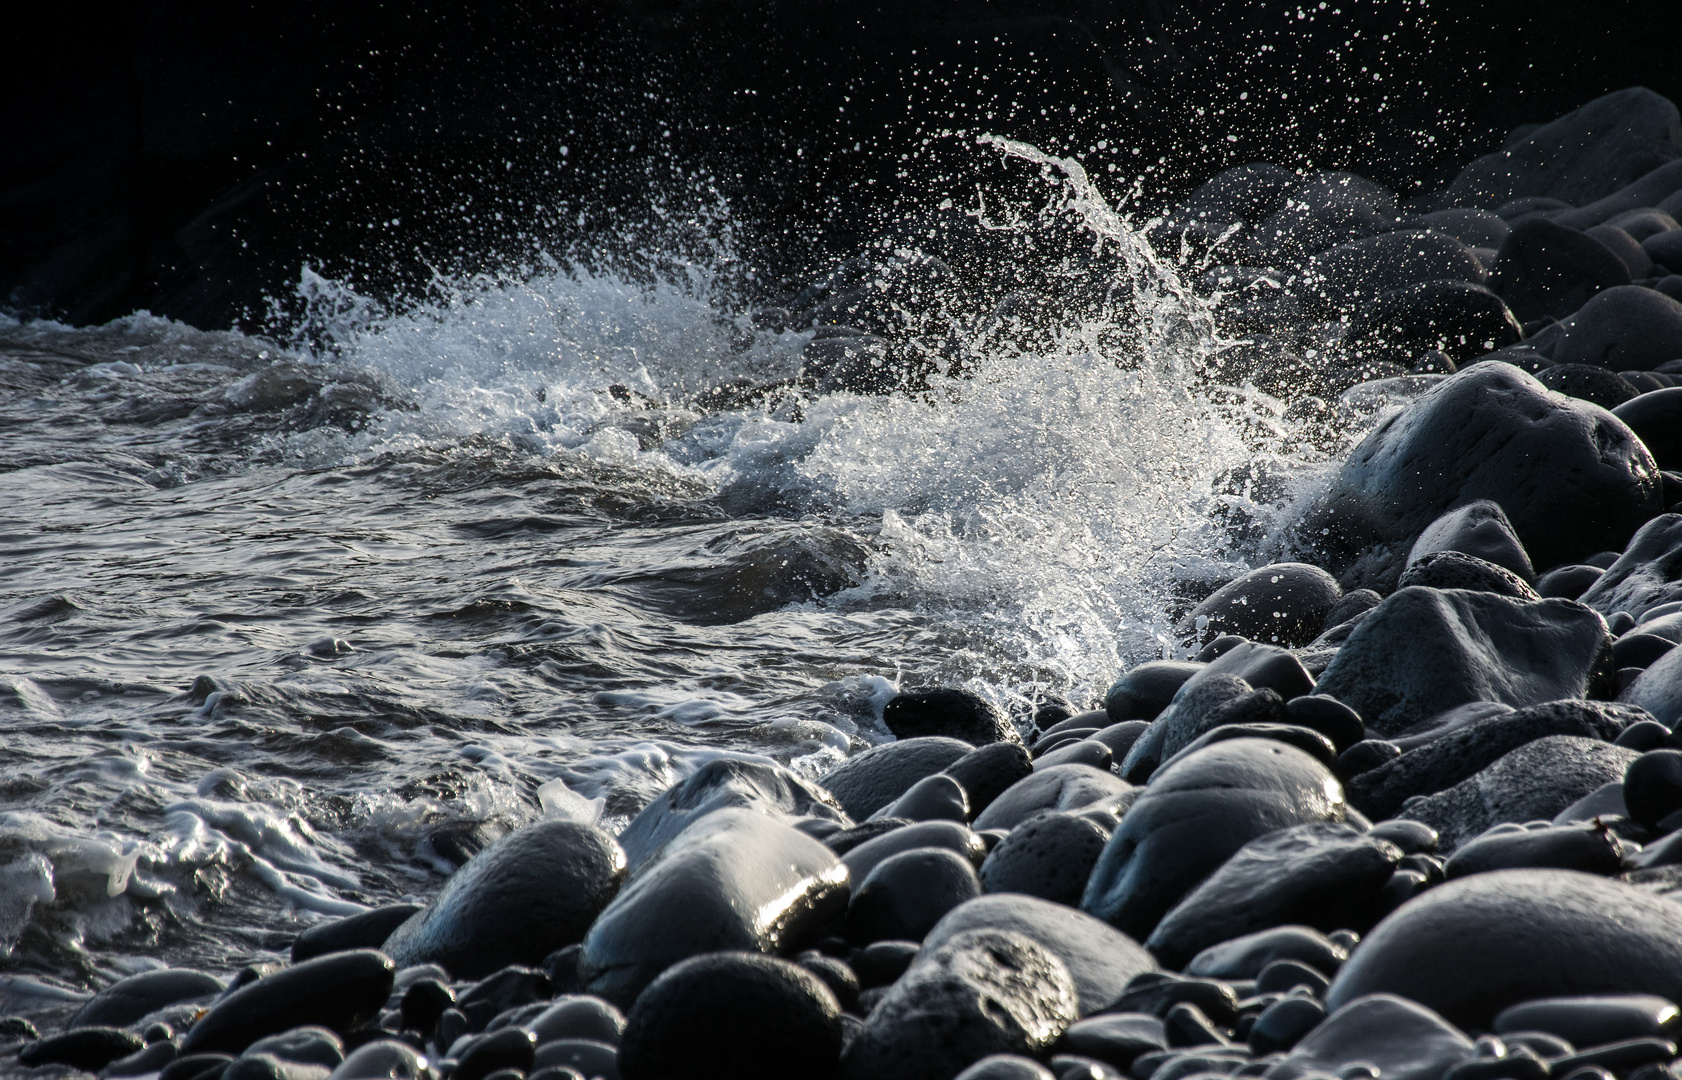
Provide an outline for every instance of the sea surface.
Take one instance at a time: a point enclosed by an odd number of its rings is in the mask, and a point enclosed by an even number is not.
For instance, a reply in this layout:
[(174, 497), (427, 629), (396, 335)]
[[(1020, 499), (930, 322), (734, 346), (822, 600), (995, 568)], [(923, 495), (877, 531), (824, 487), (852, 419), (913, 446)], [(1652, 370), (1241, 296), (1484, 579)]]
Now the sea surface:
[[(1267, 538), (1313, 488), (1338, 446), (1308, 445), (1278, 400), (1211, 380), (1207, 364), (1224, 348), (1208, 308), (1074, 164), (999, 142), (997, 152), (1042, 168), (1039, 210), (987, 225), (1025, 234), (1074, 219), (1086, 243), (1079, 303), (1046, 295), (1034, 320), (941, 316), (968, 359), (921, 390), (882, 397), (809, 391), (794, 383), (811, 330), (776, 329), (720, 282), (730, 258), (642, 260), (635, 272), (552, 259), (494, 275), (444, 280), (410, 302), (379, 304), (304, 269), (293, 331), (262, 338), (199, 330), (140, 313), (98, 328), (0, 321), (0, 1013), (47, 1013), (117, 976), (167, 964), (221, 972), (282, 956), (295, 932), (322, 919), (434, 892), (454, 867), (508, 828), (551, 814), (621, 826), (653, 796), (720, 752), (761, 754), (811, 776), (888, 735), (881, 706), (900, 686), (965, 685), (1025, 724), (1037, 700), (1091, 707), (1126, 665), (1184, 652), (1171, 626), (1187, 588), (1269, 558)], [(1349, 411), (1346, 441), (1392, 401)]]

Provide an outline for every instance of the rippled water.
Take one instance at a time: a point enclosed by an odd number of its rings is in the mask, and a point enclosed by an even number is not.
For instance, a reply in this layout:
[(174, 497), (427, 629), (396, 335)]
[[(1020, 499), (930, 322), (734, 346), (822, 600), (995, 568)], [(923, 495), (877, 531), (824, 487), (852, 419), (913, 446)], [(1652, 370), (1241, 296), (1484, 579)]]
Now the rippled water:
[(1036, 325), (947, 321), (971, 357), (960, 378), (935, 377), (928, 392), (872, 398), (781, 389), (732, 408), (710, 386), (776, 384), (797, 374), (810, 332), (770, 332), (718, 296), (711, 267), (690, 263), (661, 281), (556, 265), (503, 278), (442, 283), (431, 298), (394, 315), (306, 272), (303, 346), (195, 330), (140, 314), (93, 330), (0, 321), (0, 998), (0, 1012), (43, 1008), (59, 993), (163, 962), (226, 970), (284, 949), (296, 931), (321, 917), (429, 892), (487, 838), (545, 813), (598, 818), (616, 829), (656, 792), (722, 749), (762, 753), (812, 774), (886, 735), (879, 713), (896, 685), (966, 684), (1018, 715), (1046, 694), (1088, 705), (1124, 664), (1174, 651), (1169, 619), (1178, 579), (1211, 576), (1253, 555), (1219, 526), (1246, 513), (1266, 527), (1277, 512), (1216, 491), (1229, 470), (1263, 461), (1311, 483), (1317, 457), (1300, 449), (1277, 401), (1201, 379), (1217, 341), (1207, 312), (1074, 167), (1004, 143), (999, 150), (1045, 167), (1041, 210), (1010, 227), (1032, 231), (1057, 216), (1082, 220), (1104, 301), (1053, 302)]

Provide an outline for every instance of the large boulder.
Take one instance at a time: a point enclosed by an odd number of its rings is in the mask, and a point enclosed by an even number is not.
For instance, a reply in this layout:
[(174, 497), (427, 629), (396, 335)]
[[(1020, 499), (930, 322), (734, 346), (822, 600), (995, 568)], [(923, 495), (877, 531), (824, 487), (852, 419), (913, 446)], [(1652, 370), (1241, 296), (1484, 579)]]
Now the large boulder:
[(936, 948), (924, 950), (909, 970), (882, 997), (845, 1053), (841, 1075), (849, 1080), (950, 1080), (970, 1064), (992, 1054), (1041, 1055), (1078, 1016), (1076, 987), (1066, 967), (1054, 954), (1025, 935), (1007, 930), (983, 929), (955, 935)]
[(1658, 167), (1682, 156), (1682, 133), (1675, 104), (1644, 87), (1632, 87), (1600, 97), (1491, 154), (1485, 155), (1468, 164), (1438, 197), (1437, 207), (1472, 207), (1491, 210), (1520, 197), (1550, 197), (1577, 206), (1606, 197)]
[(821, 817), (847, 826), (852, 823), (829, 792), (806, 781), (791, 771), (767, 759), (745, 755), (725, 754), (701, 766), (695, 773), (659, 795), (628, 824), (618, 838), (633, 871), (696, 820), (725, 807), (742, 807), (784, 818)]
[(1304, 824), (1262, 836), (1246, 844), (1165, 916), (1144, 944), (1164, 965), (1178, 970), (1207, 948), (1238, 937), (1286, 924), (1304, 924), (1326, 931), (1363, 925), (1363, 916), (1403, 857), (1399, 847), (1348, 824)]
[(518, 829), (481, 851), (453, 875), (433, 901), (399, 925), (382, 947), (401, 967), (437, 962), (457, 978), (478, 979), (513, 964), (535, 966), (555, 950), (578, 942), (618, 891), (626, 875), (625, 853), (610, 835), (592, 826), (566, 820), (547, 820)]
[(1566, 734), (1533, 740), (1508, 753), (1489, 766), (1452, 787), (1407, 805), (1406, 816), (1437, 829), (1441, 849), (1448, 853), (1494, 826), (1506, 822), (1550, 821), (1574, 802), (1607, 784), (1619, 781), (1638, 752), (1596, 740)]
[(1682, 601), (1682, 514), (1663, 514), (1643, 525), (1619, 557), (1580, 598), (1580, 602), (1608, 617), (1619, 611), (1629, 612), (1638, 622), (1644, 620), (1646, 612), (1660, 605)]
[(1449, 509), (1483, 498), (1500, 504), (1536, 567), (1548, 568), (1622, 546), (1642, 523), (1662, 509), (1662, 483), (1651, 455), (1627, 427), (1602, 408), (1550, 392), (1515, 366), (1482, 362), (1437, 384), (1401, 411), (1381, 422), (1356, 448), (1297, 530), (1298, 544), (1319, 553), (1314, 562), (1338, 573), (1345, 588), (1389, 586), (1401, 572), (1408, 551), (1425, 528)]
[(982, 929), (1005, 930), (1025, 935), (1059, 958), (1075, 982), (1080, 1015), (1090, 1015), (1114, 1003), (1135, 976), (1157, 970), (1154, 958), (1133, 939), (1104, 922), (1065, 905), (1025, 895), (1004, 893), (979, 897), (952, 909), (924, 938), (924, 949), (935, 949), (964, 933)]
[(1380, 923), (1343, 965), (1327, 994), (1327, 1005), (1333, 1009), (1372, 993), (1398, 994), (1433, 1009), (1466, 1030), (1488, 1030), (1496, 1015), (1511, 1005), (1540, 998), (1594, 994), (1654, 994), (1676, 1002), (1682, 994), (1682, 905), (1613, 880), (1571, 871), (1525, 869), (1476, 874), (1443, 884), (1413, 899)]
[(921, 737), (900, 740), (869, 748), (839, 764), (821, 778), (821, 783), (835, 798), (851, 818), (862, 821), (899, 798), (918, 781), (942, 771), (976, 748), (961, 740), (942, 737)]
[(1500, 246), (1490, 273), (1489, 286), (1522, 322), (1566, 318), (1602, 290), (1631, 284), (1628, 266), (1605, 244), (1579, 231), (1538, 216), (1517, 223)]
[(1445, 733), (1345, 782), (1349, 802), (1375, 822), (1397, 816), (1408, 797), (1433, 795), (1463, 781), (1524, 744), (1549, 736), (1568, 735), (1610, 742), (1632, 724), (1648, 718), (1645, 710), (1615, 703), (1565, 699), (1485, 717)]
[(1237, 738), (1207, 746), (1161, 768), (1126, 814), (1095, 866), (1080, 907), (1139, 940), (1148, 936), (1163, 915), (1250, 839), (1301, 823), (1343, 821), (1346, 809), (1342, 788), (1322, 762), (1293, 747), (1269, 739)]
[(1518, 707), (1597, 693), (1608, 697), (1612, 689), (1611, 640), (1601, 617), (1580, 603), (1559, 599), (1526, 601), (1482, 591), (1412, 587), (1393, 593), (1355, 628), (1322, 675), (1317, 689), (1351, 706), (1361, 715), (1368, 729), (1381, 735), (1396, 735), (1428, 718), (1473, 701), (1499, 702)]
[(1613, 413), (1635, 432), (1653, 455), (1660, 468), (1673, 471), (1682, 468), (1682, 388), (1674, 386), (1640, 395), (1614, 408)]
[(842, 915), (848, 900), (849, 871), (825, 845), (775, 818), (750, 809), (726, 808), (701, 817), (634, 874), (585, 935), (577, 969), (585, 989), (625, 1008), (665, 969), (693, 955), (728, 950), (778, 953)]
[(1633, 285), (1609, 288), (1588, 300), (1582, 307), (1537, 339), (1538, 347), (1546, 347), (1556, 363), (1593, 365), (1616, 371), (1646, 371), (1682, 357), (1682, 303), (1655, 290)]

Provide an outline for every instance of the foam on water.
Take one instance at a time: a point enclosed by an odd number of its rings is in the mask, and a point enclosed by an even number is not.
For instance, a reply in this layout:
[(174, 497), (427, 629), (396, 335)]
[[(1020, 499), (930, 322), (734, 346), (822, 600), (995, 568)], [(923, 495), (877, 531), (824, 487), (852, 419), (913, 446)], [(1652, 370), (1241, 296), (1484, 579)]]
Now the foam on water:
[[(101, 430), (99, 455), (75, 458), (72, 442), (7, 480), (16, 498), (85, 491), (78, 513), (43, 507), (40, 524), (67, 535), (101, 525), (58, 577), (51, 545), (31, 547), (32, 575), (0, 611), (39, 651), (28, 672), (4, 676), (0, 704), (16, 745), (57, 760), (55, 814), (0, 813), (0, 958), (50, 909), (54, 930), (82, 955), (145, 922), (142, 907), (164, 905), (187, 928), (254, 883), (284, 909), (332, 915), (432, 889), (452, 865), (431, 840), (441, 823), (514, 823), (547, 814), (619, 828), (652, 797), (726, 749), (765, 753), (815, 777), (859, 743), (886, 739), (880, 716), (903, 660), (923, 680), (965, 684), (1009, 707), (1050, 691), (1089, 703), (1124, 665), (1177, 650), (1168, 607), (1177, 577), (1251, 558), (1217, 523), (1222, 475), (1258, 461), (1312, 480), (1314, 463), (1270, 398), (1202, 380), (1220, 341), (1209, 312), (1073, 162), (1000, 140), (996, 151), (1042, 169), (1044, 205), (1016, 229), (1074, 217), (1086, 230), (1105, 303), (1064, 305), (1047, 326), (1015, 339), (961, 320), (944, 329), (971, 358), (961, 378), (935, 377), (930, 391), (890, 396), (772, 394), (744, 409), (698, 405), (700, 392), (731, 381), (767, 385), (796, 377), (810, 332), (764, 330), (727, 299), (716, 266), (692, 262), (658, 278), (550, 263), (513, 276), (437, 283), (432, 298), (392, 313), (310, 272), (301, 281), (307, 315), (291, 348), (136, 316), (97, 330), (11, 325), (9, 340), (77, 353), (86, 363), (64, 380), (97, 406), (128, 410)], [(865, 552), (866, 570), (850, 588), (720, 627), (645, 619), (627, 582), (665, 577), (758, 537), (840, 537)], [(552, 516), (504, 564), (499, 546), (396, 511), (459, 486), (449, 470), (543, 476), (554, 475), (638, 509), (689, 505), (695, 529), (630, 534), (612, 523), (566, 532), (562, 513), (516, 505), (509, 514)], [(252, 426), (301, 396), (300, 384), (378, 396), (364, 423)], [(107, 563), (162, 580), (202, 581), (149, 614), (110, 588)], [(128, 621), (138, 628), (92, 670), (53, 668), (52, 655), (78, 656), (75, 628)], [(363, 619), (359, 574), (412, 601), (407, 623)], [(509, 613), (488, 635), (446, 649), (425, 628)], [(416, 496), (356, 484), (394, 462), (429, 474)], [(310, 744), (367, 787), (348, 792), (325, 765), (272, 748), (274, 733)], [(185, 425), (162, 465), (141, 453), (154, 413)], [(201, 957), (275, 948), (247, 919), (223, 940)], [(301, 610), (296, 642), (264, 628), (281, 592)], [(175, 395), (165, 410), (124, 403), (142, 387)], [(183, 695), (196, 664), (220, 680)], [(242, 741), (265, 746), (251, 769), (236, 752)], [(567, 708), (612, 718), (574, 728)], [(573, 695), (546, 720), (552, 684)], [(116, 483), (136, 496), (135, 508), (103, 495)], [(728, 515), (746, 491), (752, 514)], [(174, 636), (200, 650), (175, 656)], [(16, 995), (55, 993), (19, 982)]]

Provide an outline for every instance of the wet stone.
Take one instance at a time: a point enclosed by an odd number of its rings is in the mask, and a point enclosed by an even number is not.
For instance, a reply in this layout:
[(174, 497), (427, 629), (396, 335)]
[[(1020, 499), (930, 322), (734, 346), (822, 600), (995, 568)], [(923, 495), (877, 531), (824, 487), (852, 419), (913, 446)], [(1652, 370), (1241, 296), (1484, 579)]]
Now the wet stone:
[(754, 810), (731, 808), (712, 812), (693, 824), (631, 878), (588, 931), (578, 969), (586, 989), (617, 1004), (627, 1004), (665, 968), (698, 953), (732, 949), (772, 953), (837, 917), (847, 902), (848, 870), (825, 846), (787, 825)]
[(1614, 371), (1648, 371), (1682, 355), (1682, 303), (1654, 290), (1632, 285), (1623, 285), (1602, 291), (1557, 325), (1557, 339), (1538, 338), (1549, 346), (1554, 362), (1590, 364)]
[(559, 998), (523, 1025), (535, 1034), (540, 1045), (559, 1039), (573, 1038), (590, 1040), (611, 1045), (618, 1045), (626, 1022), (624, 1015), (613, 1005), (601, 998), (589, 995), (566, 995)]
[(1185, 681), (1202, 668), (1201, 664), (1179, 661), (1152, 661), (1129, 670), (1106, 692), (1104, 708), (1113, 723), (1135, 719), (1151, 721), (1168, 705)]
[(955, 908), (928, 934), (923, 947), (933, 950), (967, 932), (983, 930), (1002, 930), (1027, 936), (1059, 959), (1075, 982), (1080, 1015), (1089, 1015), (1114, 1003), (1132, 978), (1156, 971), (1154, 958), (1134, 941), (1104, 923), (1071, 908), (1037, 898), (1015, 894), (986, 895)]
[(1561, 364), (1546, 369), (1537, 375), (1538, 380), (1549, 389), (1590, 402), (1608, 410), (1613, 410), (1638, 395), (1639, 391), (1617, 373), (1596, 365), (1578, 364)]
[(331, 1074), (329, 1080), (425, 1080), (428, 1070), (426, 1058), (414, 1048), (394, 1039), (378, 1039), (362, 1046), (351, 1052)]
[(1251, 839), (1292, 825), (1341, 821), (1346, 811), (1341, 787), (1325, 766), (1303, 752), (1271, 740), (1237, 738), (1210, 745), (1163, 768), (1134, 803), (1099, 858), (1082, 899), (1081, 908), (1137, 938), (1147, 937), (1159, 921), (1196, 885)]
[(938, 736), (958, 739), (974, 747), (997, 742), (1019, 742), (1020, 738), (1006, 717), (984, 699), (962, 689), (942, 687), (902, 692), (888, 701), (883, 712), (884, 724), (899, 738)]
[(1060, 811), (1045, 811), (1017, 825), (987, 857), (980, 870), (980, 880), (987, 893), (1019, 893), (1077, 907), (1091, 871), (1111, 834), (1089, 818)]
[(1125, 1071), (1142, 1054), (1162, 1051), (1168, 1049), (1167, 1034), (1162, 1019), (1147, 1013), (1111, 1013), (1080, 1020), (1070, 1026), (1057, 1045), (1057, 1050), (1100, 1060)]
[(1248, 1041), (1253, 1053), (1266, 1054), (1289, 1050), (1324, 1021), (1326, 1014), (1324, 1006), (1313, 998), (1298, 996), (1288, 996), (1271, 1004), (1257, 1017), (1248, 1034)]
[(1281, 925), (1230, 939), (1203, 949), (1185, 965), (1186, 975), (1231, 980), (1255, 979), (1268, 964), (1280, 959), (1291, 959), (1308, 964), (1328, 975), (1334, 974), (1347, 956), (1346, 951), (1317, 929), (1301, 925)]
[(1682, 808), (1682, 750), (1660, 749), (1643, 753), (1629, 764), (1622, 783), (1623, 801), (1631, 817), (1645, 825), (1652, 826)]
[(1651, 994), (1674, 1001), (1682, 990), (1682, 906), (1610, 879), (1560, 870), (1506, 870), (1473, 875), (1435, 887), (1379, 924), (1342, 967), (1326, 1001), (1332, 1009), (1375, 991), (1402, 995), (1431, 1008), (1467, 1030), (1485, 1029), (1508, 1007), (1538, 998), (1595, 994)]
[(1285, 718), (1287, 723), (1307, 727), (1324, 735), (1331, 741), (1335, 750), (1340, 754), (1365, 738), (1365, 727), (1358, 712), (1327, 694), (1306, 694), (1294, 698), (1285, 705)]
[(534, 1058), (532, 1076), (539, 1075), (543, 1069), (568, 1068), (590, 1080), (599, 1077), (603, 1080), (619, 1080), (618, 1050), (615, 1046), (589, 1039), (567, 1038), (547, 1041), (539, 1046)]
[(1523, 334), (1518, 320), (1502, 299), (1481, 284), (1458, 280), (1428, 280), (1380, 293), (1370, 303), (1358, 306), (1348, 321), (1343, 347), (1351, 356), (1364, 361), (1388, 361), (1411, 366), (1420, 355), (1435, 351), (1451, 361), (1448, 370), (1520, 341)]
[(813, 785), (787, 769), (763, 759), (726, 754), (703, 765), (694, 774), (660, 794), (629, 823), (617, 838), (633, 871), (691, 824), (723, 808), (746, 808), (785, 819), (820, 817), (851, 825), (829, 792)]
[(394, 930), (422, 909), (422, 905), (397, 903), (310, 927), (298, 935), (291, 948), (291, 960), (295, 963), (332, 952), (360, 948), (381, 948)]
[(452, 1076), (452, 1080), (480, 1080), (501, 1069), (514, 1069), (523, 1073), (530, 1070), (535, 1056), (536, 1046), (535, 1036), (529, 1031), (518, 1027), (507, 1027), (478, 1037), (462, 1052)]
[(1352, 706), (1375, 735), (1392, 736), (1430, 717), (1469, 702), (1493, 701), (1519, 707), (1568, 698), (1609, 694), (1611, 640), (1601, 619), (1582, 605), (1563, 600), (1524, 601), (1491, 593), (1414, 587), (1393, 594), (1361, 622), (1322, 675), (1318, 689)]
[(1108, 745), (1093, 740), (1081, 739), (1057, 747), (1035, 761), (1035, 768), (1047, 768), (1064, 764), (1082, 764), (1100, 770), (1108, 770), (1111, 766), (1113, 755)]
[(1644, 524), (1617, 558), (1580, 597), (1581, 602), (1610, 619), (1616, 612), (1626, 612), (1638, 620), (1646, 620), (1648, 612), (1660, 606), (1682, 600), (1682, 514), (1666, 514), (1655, 517)]
[(976, 748), (946, 767), (943, 772), (961, 785), (966, 795), (970, 816), (977, 816), (1013, 784), (1027, 776), (1033, 771), (1033, 764), (1025, 748), (1014, 742), (1002, 742)]
[(1130, 783), (1144, 784), (1161, 765), (1202, 736), (1218, 728), (1238, 724), (1279, 723), (1285, 718), (1285, 704), (1278, 693), (1270, 689), (1254, 690), (1241, 678), (1222, 673), (1189, 681), (1181, 696), (1152, 723), (1151, 727), (1133, 745), (1120, 767), (1121, 776)]
[(1488, 592), (1528, 601), (1540, 599), (1538, 595), (1520, 576), (1505, 568), (1476, 557), (1455, 551), (1440, 551), (1412, 558), (1397, 582), (1398, 589), (1419, 586), (1441, 589), (1462, 589)]
[(1182, 977), (1166, 972), (1145, 972), (1131, 979), (1118, 999), (1105, 1010), (1105, 1015), (1142, 1013), (1162, 1019), (1176, 1004), (1191, 1003), (1217, 1024), (1229, 1025), (1237, 1021), (1239, 1001), (1233, 987), (1218, 980)]
[(464, 990), (453, 1007), (467, 1017), (471, 1030), (478, 1031), (485, 1029), (492, 1019), (510, 1010), (529, 1005), (548, 998), (552, 991), (547, 975), (541, 970), (512, 964), (496, 972)]
[(850, 965), (859, 978), (861, 986), (866, 988), (884, 986), (896, 981), (905, 971), (916, 957), (920, 947), (919, 942), (905, 941), (878, 941), (854, 950), (850, 956)]
[(779, 1080), (786, 1077), (824, 1078), (834, 1075), (843, 1048), (839, 1003), (821, 979), (794, 963), (759, 955), (726, 952), (697, 956), (666, 971), (642, 993), (628, 1015), (619, 1055), (620, 1072), (628, 1080), (686, 1080), (703, 1077), (737, 1080)]
[(1498, 1033), (1541, 1031), (1561, 1038), (1577, 1046), (1592, 1047), (1624, 1040), (1644, 1038), (1674, 1038), (1681, 1017), (1675, 1002), (1653, 995), (1602, 995), (1591, 996), (1543, 998), (1508, 1007), (1495, 1017), (1493, 1028)]
[(1045, 810), (1081, 811), (1092, 808), (1111, 808), (1119, 811), (1135, 794), (1135, 787), (1110, 773), (1080, 764), (1066, 764), (1035, 771), (1006, 790), (973, 823), (977, 830), (1001, 828), (1009, 829), (1035, 814)]
[(1440, 1015), (1425, 1006), (1390, 994), (1374, 994), (1326, 1004), (1331, 1013), (1323, 1023), (1298, 1041), (1291, 1053), (1263, 1073), (1270, 1080), (1292, 1080), (1312, 1074), (1346, 1075), (1343, 1070), (1360, 1061), (1370, 1064), (1378, 1076), (1403, 1080), (1434, 1080), (1450, 1067), (1473, 1056), (1473, 1042)]
[(70, 1019), (68, 1027), (125, 1027), (158, 1010), (178, 1002), (207, 1000), (223, 992), (223, 983), (208, 974), (186, 969), (167, 968), (144, 972), (119, 980), (94, 995)]
[(1268, 964), (1258, 975), (1255, 981), (1256, 994), (1288, 994), (1301, 987), (1317, 999), (1323, 997), (1329, 983), (1327, 977), (1314, 967), (1293, 959), (1279, 959)]
[(862, 821), (897, 799), (918, 781), (947, 769), (975, 749), (961, 740), (938, 737), (907, 738), (867, 749), (841, 763), (824, 776), (821, 782), (852, 819)]
[(853, 891), (847, 913), (848, 935), (859, 944), (880, 940), (921, 940), (950, 909), (981, 894), (981, 884), (970, 859), (948, 849), (928, 848), (900, 852), (879, 862)]
[(1044, 1065), (1034, 1059), (1014, 1054), (994, 1054), (981, 1059), (959, 1073), (956, 1080), (1062, 1080)]
[(1258, 568), (1221, 587), (1182, 618), (1178, 628), (1182, 634), (1194, 635), (1201, 644), (1223, 634), (1234, 634), (1252, 640), (1292, 647), (1303, 645), (1316, 636), (1327, 614), (1342, 594), (1336, 580), (1321, 568), (1301, 563), (1279, 563)]
[(18, 1052), (18, 1060), (31, 1068), (48, 1065), (67, 1065), (87, 1071), (97, 1071), (113, 1061), (141, 1050), (144, 1044), (139, 1035), (111, 1026), (83, 1026), (25, 1044)]
[(1075, 984), (1061, 961), (1029, 937), (1003, 929), (964, 932), (923, 953), (909, 971), (886, 992), (847, 1051), (841, 1076), (863, 1080), (925, 1080), (930, 1077), (952, 1076), (987, 1055), (1002, 1053), (1034, 1056), (1050, 1047), (1078, 1016)]
[(918, 821), (942, 820), (965, 823), (970, 817), (966, 793), (958, 781), (943, 773), (921, 779), (896, 801), (878, 812), (884, 818)]
[(843, 1011), (853, 1011), (857, 1005), (860, 989), (858, 977), (845, 961), (811, 950), (799, 955), (795, 962), (814, 975), (828, 987)]
[(343, 1034), (376, 1016), (390, 994), (396, 968), (385, 954), (370, 950), (355, 950), (330, 954), (276, 971), (222, 997), (189, 1029), (180, 1046), (183, 1054), (208, 1052), (239, 1052), (259, 1038), (302, 1026), (318, 1025)]
[(1363, 914), (1402, 858), (1400, 849), (1385, 841), (1372, 839), (1353, 826), (1345, 824), (1308, 824), (1288, 828), (1250, 840), (1161, 920), (1145, 944), (1166, 966), (1180, 968), (1208, 947), (1281, 924), (1304, 923), (1322, 930), (1364, 925)]
[(334, 1032), (318, 1026), (303, 1026), (257, 1040), (246, 1049), (245, 1054), (266, 1054), (282, 1060), (333, 1069), (345, 1059), (343, 1041)]
[(978, 867), (986, 856), (985, 846), (979, 837), (967, 827), (954, 822), (923, 822), (902, 827), (852, 849), (841, 857), (855, 886), (860, 885), (881, 862), (892, 856), (912, 850), (938, 848), (958, 853)]

